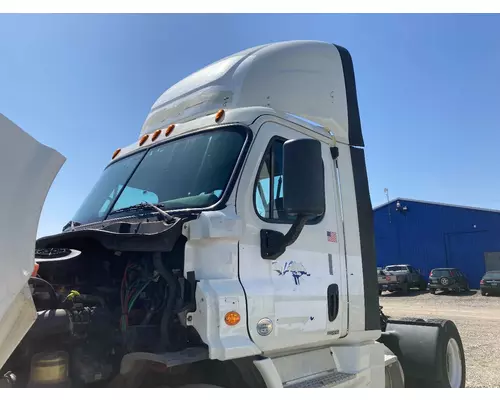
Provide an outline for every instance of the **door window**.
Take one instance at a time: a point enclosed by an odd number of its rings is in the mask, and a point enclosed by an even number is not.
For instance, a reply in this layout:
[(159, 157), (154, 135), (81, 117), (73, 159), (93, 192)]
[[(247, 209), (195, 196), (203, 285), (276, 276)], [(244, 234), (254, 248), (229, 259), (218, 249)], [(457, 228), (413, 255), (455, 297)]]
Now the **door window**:
[(276, 139), (271, 142), (264, 156), (255, 186), (254, 195), (255, 204), (258, 215), (262, 218), (268, 220), (293, 222), (294, 218), (289, 216), (284, 212), (283, 203), (283, 146), (284, 140)]
[[(286, 140), (283, 138), (274, 138), (271, 141), (263, 157), (262, 161), (255, 184), (254, 193), (254, 201), (255, 209), (260, 218), (268, 222), (292, 224), (296, 217), (289, 215), (285, 212), (283, 198), (283, 146)], [(317, 223), (321, 220), (323, 216), (311, 217), (307, 224)]]

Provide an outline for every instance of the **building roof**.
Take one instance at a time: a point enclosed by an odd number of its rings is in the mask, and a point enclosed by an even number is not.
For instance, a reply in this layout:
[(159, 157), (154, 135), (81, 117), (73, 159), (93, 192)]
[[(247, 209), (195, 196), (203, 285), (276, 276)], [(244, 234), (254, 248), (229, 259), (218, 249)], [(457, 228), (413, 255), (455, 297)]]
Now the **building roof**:
[(389, 201), (389, 203), (384, 203), (373, 208), (373, 212), (397, 201), (404, 202), (404, 201), (409, 202), (413, 202), (440, 206), (453, 207), (472, 210), (490, 212), (500, 213), (500, 210), (475, 207), (467, 206), (452, 204), (436, 202), (426, 201), (399, 197)]

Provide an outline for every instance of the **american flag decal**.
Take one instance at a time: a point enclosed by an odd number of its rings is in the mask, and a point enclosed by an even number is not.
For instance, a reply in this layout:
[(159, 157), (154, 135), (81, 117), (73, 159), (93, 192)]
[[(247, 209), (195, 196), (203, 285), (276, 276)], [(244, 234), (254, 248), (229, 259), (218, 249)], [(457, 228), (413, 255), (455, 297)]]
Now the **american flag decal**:
[(327, 240), (330, 242), (337, 243), (337, 233), (335, 232), (327, 231)]

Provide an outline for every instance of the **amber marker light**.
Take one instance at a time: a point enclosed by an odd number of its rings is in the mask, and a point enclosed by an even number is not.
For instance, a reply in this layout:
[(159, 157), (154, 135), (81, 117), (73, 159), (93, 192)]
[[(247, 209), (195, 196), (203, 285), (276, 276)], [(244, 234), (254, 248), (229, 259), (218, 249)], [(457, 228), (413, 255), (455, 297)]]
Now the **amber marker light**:
[(155, 131), (152, 135), (152, 136), (151, 140), (154, 141), (156, 140), (161, 133), (161, 129), (159, 129)]
[(112, 160), (116, 158), (121, 151), (121, 149), (116, 149), (118, 150), (115, 150), (112, 156)]
[(233, 326), (239, 323), (241, 318), (239, 314), (240, 313), (238, 313), (234, 311), (227, 312), (224, 318), (225, 323), (230, 326)]
[(175, 126), (176, 125), (172, 124), (168, 126), (165, 132), (165, 135), (166, 137), (170, 135), (171, 134), (175, 127)]
[(222, 121), (225, 115), (225, 111), (222, 109), (221, 109), (216, 113), (215, 118), (215, 122), (219, 123), (220, 122)]

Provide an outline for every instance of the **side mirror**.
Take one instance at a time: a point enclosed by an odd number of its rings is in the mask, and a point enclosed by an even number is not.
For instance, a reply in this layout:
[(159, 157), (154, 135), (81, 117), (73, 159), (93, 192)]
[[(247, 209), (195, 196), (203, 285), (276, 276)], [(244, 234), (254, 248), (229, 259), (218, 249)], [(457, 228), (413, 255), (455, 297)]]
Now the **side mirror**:
[(283, 202), (285, 212), (291, 216), (304, 217), (310, 218), (322, 215), (325, 209), (324, 167), (321, 152), (321, 143), (317, 140), (305, 138), (285, 141), (283, 149)]
[(284, 253), (287, 247), (295, 242), (308, 220), (321, 215), (325, 212), (324, 168), (321, 151), (321, 143), (313, 139), (293, 139), (284, 143), (283, 152), (283, 201), (284, 211), (291, 216), (295, 216), (295, 220), (286, 235), (277, 231), (264, 229), (260, 231), (261, 241), (261, 255), (263, 259), (275, 259)]

